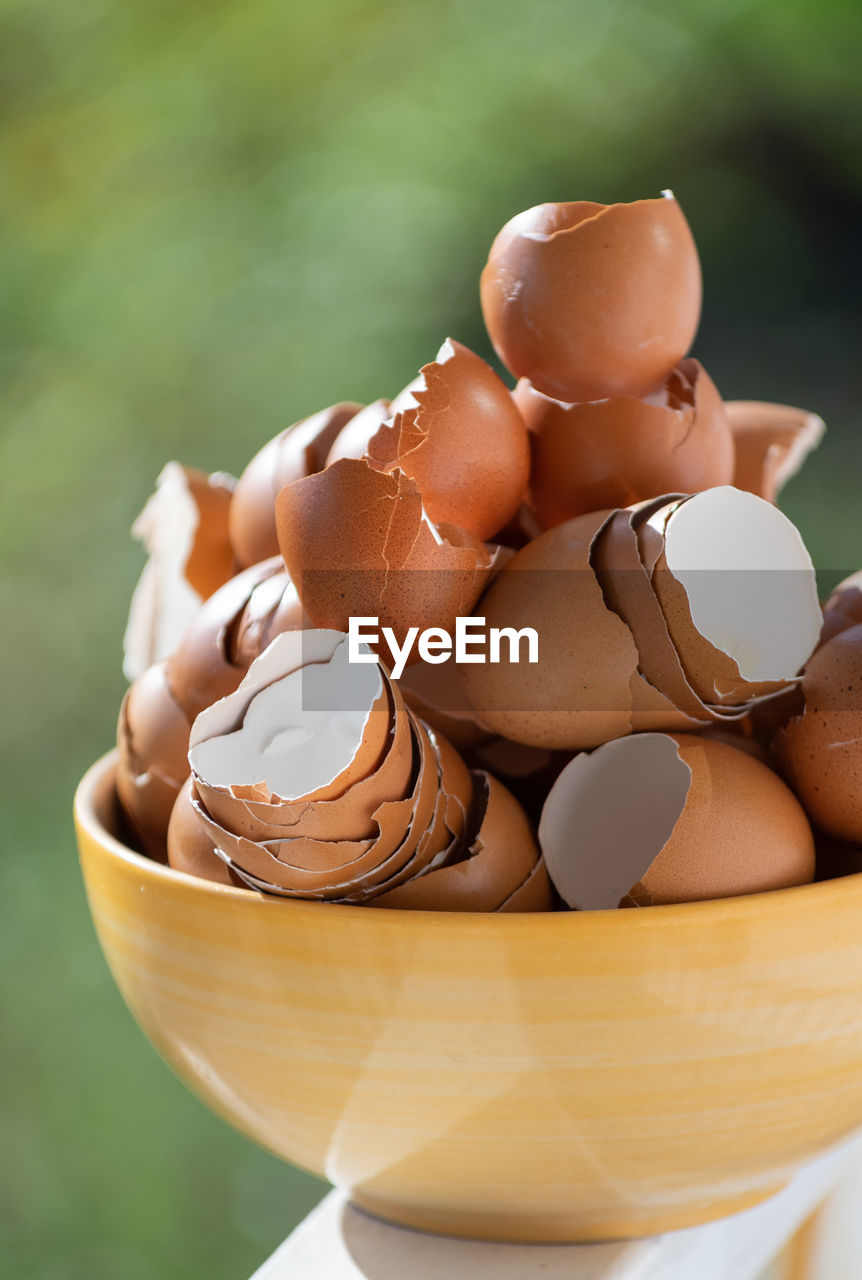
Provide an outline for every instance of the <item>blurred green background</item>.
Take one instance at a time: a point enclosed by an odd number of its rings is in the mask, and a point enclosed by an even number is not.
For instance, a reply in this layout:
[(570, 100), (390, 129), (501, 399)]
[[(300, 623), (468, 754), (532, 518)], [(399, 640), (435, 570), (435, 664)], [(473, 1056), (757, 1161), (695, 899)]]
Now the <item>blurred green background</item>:
[(862, 9), (857, 0), (602, 0), (532, 0), (529, 5), (467, 0), (418, 5), (381, 0), (326, 0), (317, 6), (249, 0), (40, 3), (0, 0), (0, 376), (3, 705), (2, 723), (3, 857), (0, 909), (2, 1272), (57, 1280), (199, 1276), (243, 1280), (319, 1197), (324, 1187), (248, 1145), (189, 1096), (142, 1039), (108, 977), (86, 915), (69, 816), (73, 786), (88, 763), (110, 745), (123, 686), (119, 656), (125, 609), (142, 560), (127, 531), (165, 459), (238, 472), (261, 443), (291, 421), (333, 400), (393, 394), (449, 333), (487, 353), (477, 302), (477, 276), (495, 230), (517, 210), (545, 199), (628, 199), (673, 187), (702, 248), (707, 302), (696, 349), (726, 396), (784, 400), (820, 410), (831, 426), (827, 443), (785, 495), (821, 569), (850, 570), (862, 563), (860, 484), (860, 210), (862, 206)]

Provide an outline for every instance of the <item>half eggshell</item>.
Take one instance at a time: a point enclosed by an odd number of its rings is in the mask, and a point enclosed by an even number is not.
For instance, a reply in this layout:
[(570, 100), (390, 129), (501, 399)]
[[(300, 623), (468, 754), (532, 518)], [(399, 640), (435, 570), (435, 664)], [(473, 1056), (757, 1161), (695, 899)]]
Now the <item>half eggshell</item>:
[(721, 399), (713, 383), (698, 361), (686, 358), (670, 372), (659, 392), (647, 397), (616, 396), (594, 402), (567, 404), (540, 394), (526, 378), (520, 381), (513, 396), (531, 433), (530, 505), (542, 528), (548, 528), (580, 514), (605, 508), (626, 507), (641, 500), (675, 491), (690, 493), (732, 482), (734, 465), (733, 441)]
[(802, 680), (803, 708), (775, 737), (774, 749), (781, 767), (812, 820), (823, 831), (836, 839), (862, 844), (862, 625), (857, 625), (835, 635), (817, 651), (808, 663)]
[(583, 910), (667, 904), (748, 894), (811, 882), (814, 874), (814, 840), (805, 813), (789, 789), (766, 765), (732, 746), (695, 736), (643, 733), (606, 744), (594, 751), (576, 756), (562, 772), (547, 798), (539, 829), (539, 840), (551, 880), (567, 905)]
[(493, 243), (480, 285), (482, 308), (487, 330), (501, 360), (514, 375), (528, 378), (541, 393), (571, 403), (621, 395), (643, 396), (656, 389), (689, 348), (697, 328), (701, 302), (701, 276), (696, 246), (683, 213), (670, 191), (658, 198), (608, 206), (588, 201), (544, 204), (521, 213), (505, 225)]
[(244, 568), (277, 555), (278, 545), (274, 512), (275, 498), (283, 485), (323, 469), (329, 449), (343, 427), (362, 407), (356, 403), (342, 401), (294, 424), (267, 442), (248, 464), (237, 482), (230, 508), (230, 537), (238, 565)]
[(381, 628), (389, 625), (401, 643), (409, 628), (441, 627), (452, 632), (456, 616), (469, 614), (485, 583), (493, 560), (482, 541), (454, 526), (434, 526), (426, 515), (418, 486), (400, 471), (383, 473), (361, 460), (344, 459), (328, 466), (324, 471), (283, 488), (275, 506), (281, 549), (292, 580), (296, 583), (305, 612), (316, 626), (347, 630), (351, 616), (377, 616)]
[(460, 343), (447, 338), (433, 362), (423, 366), (420, 377), (398, 401), (404, 405), (369, 441), (366, 455), (371, 464), (387, 472), (398, 468), (417, 483), (430, 521), (459, 526), (483, 540), (490, 537), (513, 517), (526, 491), (530, 461), (526, 427), (507, 387), (485, 361)]
[(150, 668), (129, 687), (121, 707), (117, 732), (118, 755), (116, 782), (118, 799), (122, 810), (144, 851), (158, 861), (166, 860), (166, 834), (171, 813), (181, 786), (188, 772), (187, 752), (190, 724), (169, 683), (164, 662)]
[(712, 489), (660, 510), (649, 518), (648, 525), (663, 538), (663, 548), (652, 573), (652, 583), (690, 684), (705, 702), (732, 705), (780, 691), (794, 680), (817, 644), (822, 618), (817, 598), (815, 573), (809, 555), (795, 526), (771, 504), (749, 493), (727, 486)]

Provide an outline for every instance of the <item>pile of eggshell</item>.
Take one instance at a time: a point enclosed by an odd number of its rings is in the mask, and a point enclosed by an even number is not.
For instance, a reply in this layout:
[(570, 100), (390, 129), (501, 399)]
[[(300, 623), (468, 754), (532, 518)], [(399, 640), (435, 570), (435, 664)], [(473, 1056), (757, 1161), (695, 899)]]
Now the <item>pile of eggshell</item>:
[[(725, 402), (699, 361), (687, 356), (700, 318), (701, 278), (696, 246), (677, 201), (669, 194), (629, 204), (549, 203), (517, 215), (497, 235), (481, 278), (482, 309), (492, 344), (517, 383), (513, 390), (475, 353), (451, 339), (394, 400), (336, 404), (282, 431), (253, 457), (238, 481), (168, 463), (134, 529), (150, 556), (132, 601), (125, 647), (129, 687), (119, 716), (117, 794), (127, 836), (143, 852), (191, 875), (262, 893), (391, 908), (492, 911), (614, 908), (717, 898), (803, 884), (816, 876), (815, 843), (825, 866), (855, 870), (854, 846), (862, 841), (862, 718), (852, 691), (862, 691), (862, 574), (843, 583), (820, 611), (811, 561), (796, 528), (774, 505), (780, 489), (820, 439), (824, 423), (807, 411), (756, 402)], [(536, 629), (540, 660), (465, 664), (418, 659), (396, 680), (385, 660), (349, 661), (349, 619), (373, 616), (401, 642), (413, 628), (453, 632), (456, 618), (472, 615), (497, 628)]]

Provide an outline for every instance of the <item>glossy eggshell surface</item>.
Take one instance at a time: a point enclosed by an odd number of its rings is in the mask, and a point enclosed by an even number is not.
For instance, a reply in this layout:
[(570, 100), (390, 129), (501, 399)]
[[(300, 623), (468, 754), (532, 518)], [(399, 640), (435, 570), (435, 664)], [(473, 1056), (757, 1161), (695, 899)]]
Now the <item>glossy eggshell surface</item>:
[(807, 665), (802, 684), (804, 710), (777, 733), (774, 745), (779, 762), (814, 823), (832, 837), (862, 844), (862, 624), (838, 633), (818, 650)]
[(367, 455), (374, 465), (386, 470), (398, 467), (418, 484), (426, 511), (432, 522), (456, 525), (482, 539), (489, 538), (513, 517), (524, 495), (529, 471), (529, 451), (526, 427), (507, 387), (485, 361), (460, 343), (447, 339), (434, 362), (422, 367), (421, 384), (405, 395), (406, 406), (378, 430), (368, 444)]
[(642, 500), (673, 492), (694, 493), (710, 486), (728, 484), (733, 479), (734, 459), (733, 441), (721, 398), (709, 376), (696, 360), (685, 360), (668, 376), (660, 394), (646, 401), (632, 396), (616, 396), (594, 402), (566, 404), (541, 395), (526, 378), (520, 381), (513, 396), (530, 431), (532, 451), (529, 504), (544, 529), (583, 513), (611, 507), (626, 507)]
[(567, 402), (596, 400), (613, 395), (642, 396), (655, 389), (689, 348), (697, 328), (701, 302), (701, 274), (696, 246), (679, 204), (668, 193), (660, 198), (607, 206), (591, 202), (543, 204), (515, 216), (497, 235), (481, 278), (480, 294), (485, 323), (499, 357), (514, 376), (528, 378), (542, 393)]

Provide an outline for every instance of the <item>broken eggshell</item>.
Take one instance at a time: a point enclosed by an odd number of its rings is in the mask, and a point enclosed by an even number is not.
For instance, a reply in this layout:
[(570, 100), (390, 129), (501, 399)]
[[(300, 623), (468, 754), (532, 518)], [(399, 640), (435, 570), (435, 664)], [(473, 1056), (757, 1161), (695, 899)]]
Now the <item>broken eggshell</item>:
[(276, 495), (284, 485), (322, 469), (329, 449), (341, 429), (362, 407), (357, 403), (342, 401), (292, 425), (267, 442), (248, 464), (237, 481), (229, 513), (230, 538), (239, 568), (246, 568), (279, 553), (274, 511)]
[(560, 774), (545, 803), (538, 836), (552, 883), (567, 905), (583, 910), (667, 904), (735, 896), (808, 883), (814, 878), (814, 838), (802, 807), (782, 780), (764, 764), (732, 746), (695, 736), (646, 733), (610, 742), (589, 753), (577, 755)]
[(734, 442), (735, 460), (733, 483), (735, 487), (755, 494), (773, 503), (787, 481), (797, 474), (807, 457), (819, 444), (825, 431), (825, 423), (818, 415), (796, 407), (755, 401), (727, 401), (725, 407)]
[(301, 628), (303, 617), (297, 596), (279, 556), (233, 578), (204, 603), (180, 645), (166, 662), (149, 669), (127, 692), (118, 724), (118, 792), (121, 808), (143, 847), (155, 857), (163, 858), (168, 823), (176, 792), (189, 771), (187, 755), (191, 725), (198, 712), (236, 689), (247, 667), (280, 631)]
[(594, 546), (614, 512), (604, 511), (581, 516), (552, 528), (518, 552), (499, 573), (477, 606), (489, 627), (536, 630), (539, 641), (538, 663), (502, 661), (466, 666), (460, 676), (476, 719), (493, 732), (527, 745), (555, 749), (585, 749), (642, 728), (686, 728), (693, 722), (641, 674), (636, 643), (626, 622), (608, 606), (590, 560)]
[(654, 390), (689, 349), (698, 324), (701, 301), (701, 276), (697, 249), (683, 213), (670, 191), (657, 198), (610, 206), (587, 201), (543, 204), (522, 212), (506, 224), (495, 239), (481, 277), (481, 301), (486, 327), (499, 357), (514, 376), (527, 377), (540, 392), (566, 402), (591, 401), (618, 395), (643, 396)]
[(432, 864), (442, 854), (455, 848), (463, 830), (471, 789), (469, 774), (455, 751), (410, 717), (396, 688), (377, 664), (347, 664), (347, 638), (338, 632), (308, 631), (279, 636), (251, 669), (237, 692), (204, 712), (194, 724), (190, 753), (195, 785), (191, 801), (214, 846), (247, 884), (265, 890), (299, 896), (363, 900), (372, 893)]
[(781, 691), (795, 679), (816, 645), (822, 621), (813, 565), (796, 527), (776, 507), (752, 494), (725, 485), (667, 505), (651, 515), (644, 526), (663, 541), (650, 579), (688, 680), (697, 693), (707, 704), (733, 705)]
[(513, 518), (526, 491), (530, 461), (526, 427), (507, 387), (485, 361), (463, 345), (447, 337), (436, 357), (394, 403), (400, 407), (370, 438), (365, 455), (370, 464), (384, 471), (399, 469), (417, 483), (428, 518), (436, 524), (455, 525), (485, 540)]
[(411, 910), (451, 910), (480, 911), (519, 910), (542, 911), (550, 909), (552, 901), (550, 884), (528, 820), (520, 805), (501, 783), (488, 773), (474, 773), (476, 814), (465, 857), (455, 862), (426, 872), (374, 898), (370, 905)]
[(345, 458), (357, 460), (365, 457), (369, 443), (384, 422), (391, 416), (393, 411), (389, 400), (381, 398), (363, 407), (345, 424), (333, 442), (326, 459), (326, 466)]
[(529, 430), (532, 455), (529, 504), (543, 529), (586, 512), (615, 507), (623, 508), (642, 500), (676, 491), (688, 494), (732, 482), (734, 465), (733, 441), (719, 392), (698, 361), (685, 358), (670, 372), (659, 391), (647, 397), (617, 396), (593, 402), (568, 404), (546, 397), (523, 378), (513, 394)]
[(494, 560), (492, 554), (475, 536), (451, 525), (434, 526), (426, 515), (418, 486), (400, 470), (384, 474), (362, 460), (343, 459), (330, 465), (322, 472), (284, 487), (277, 498), (276, 515), (280, 546), (291, 578), (297, 586), (305, 612), (315, 626), (347, 630), (351, 616), (377, 616), (381, 627), (390, 626), (400, 642), (412, 626), (422, 630), (434, 625), (452, 633), (457, 615), (469, 615), (486, 581)]
[(242, 883), (215, 850), (213, 843), (205, 828), (201, 823), (193, 804), (194, 778), (190, 775), (181, 787), (172, 810), (167, 831), (167, 861), (173, 869), (200, 878), (227, 885), (242, 887)]
[(837, 585), (823, 605), (823, 624), (820, 637), (820, 645), (824, 644), (842, 631), (862, 624), (862, 571), (857, 571), (843, 580)]
[(117, 734), (118, 756), (116, 782), (119, 804), (128, 823), (142, 848), (151, 857), (159, 861), (166, 860), (166, 834), (172, 809), (188, 769), (187, 754), (190, 722), (174, 694), (163, 662), (151, 667), (129, 687), (121, 705)]
[(280, 556), (275, 556), (236, 575), (206, 602), (169, 662), (168, 672), (172, 688), (191, 721), (207, 707), (236, 689), (249, 665), (281, 631), (298, 630), (303, 626), (304, 617), (295, 588)]
[(773, 745), (776, 757), (785, 775), (813, 821), (824, 833), (841, 840), (862, 844), (862, 624), (837, 633), (816, 652), (807, 664), (802, 681), (803, 709), (776, 734)]
[(137, 679), (149, 666), (171, 655), (203, 603), (233, 574), (234, 562), (228, 532), (228, 517), (234, 483), (233, 478), (223, 473), (208, 474), (173, 461), (166, 464), (156, 480), (156, 488), (132, 526), (132, 535), (144, 545), (149, 557), (133, 593), (124, 639), (124, 673), (130, 681)]

